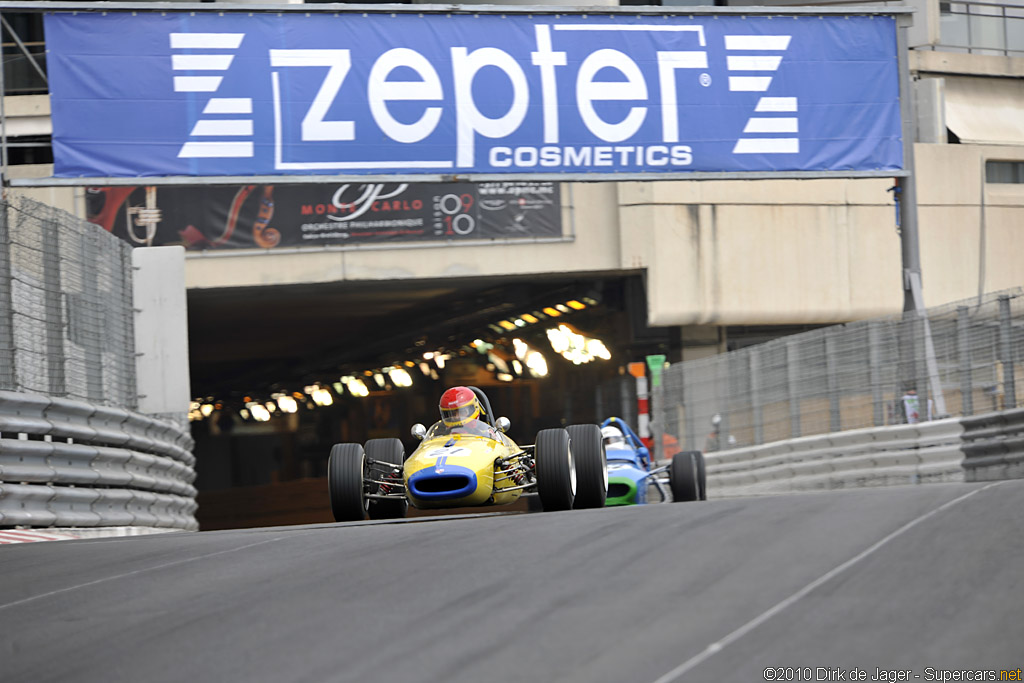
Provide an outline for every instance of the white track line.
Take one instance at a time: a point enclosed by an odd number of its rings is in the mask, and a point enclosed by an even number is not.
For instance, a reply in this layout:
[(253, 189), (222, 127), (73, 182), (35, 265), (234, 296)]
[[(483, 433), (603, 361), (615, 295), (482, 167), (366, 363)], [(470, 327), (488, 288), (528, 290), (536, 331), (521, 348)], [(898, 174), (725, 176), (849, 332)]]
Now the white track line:
[(1, 605), (0, 610), (28, 603), (36, 600), (103, 583), (147, 572), (166, 568), (216, 556), (235, 552), (278, 541), (283, 539), (279, 537), (258, 542), (235, 548), (166, 563), (100, 579), (44, 593)]
[(722, 639), (707, 646), (704, 651), (687, 660), (657, 679), (652, 683), (671, 683), (770, 619), (797, 602), (814, 590), (855, 564), (869, 556), (890, 542), (931, 517), (977, 494), (1003, 482), (999, 481), (971, 491), (932, 510), (907, 523), (852, 558), (836, 567), (727, 635)]

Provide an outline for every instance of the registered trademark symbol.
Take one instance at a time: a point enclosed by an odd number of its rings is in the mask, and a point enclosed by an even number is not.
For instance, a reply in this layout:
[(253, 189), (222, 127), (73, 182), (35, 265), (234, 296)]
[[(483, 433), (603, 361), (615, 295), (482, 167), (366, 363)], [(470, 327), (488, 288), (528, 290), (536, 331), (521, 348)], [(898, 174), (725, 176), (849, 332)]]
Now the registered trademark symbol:
[(702, 73), (699, 77), (699, 81), (702, 86), (706, 87), (710, 86), (711, 82), (711, 76), (707, 73)]

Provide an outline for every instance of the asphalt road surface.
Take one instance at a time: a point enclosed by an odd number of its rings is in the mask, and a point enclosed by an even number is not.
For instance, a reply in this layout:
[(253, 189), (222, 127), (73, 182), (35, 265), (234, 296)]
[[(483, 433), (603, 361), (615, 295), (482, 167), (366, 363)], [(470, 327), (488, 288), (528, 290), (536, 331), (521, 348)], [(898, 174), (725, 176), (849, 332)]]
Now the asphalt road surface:
[(23, 544), (0, 547), (0, 681), (72, 681), (419, 682), (562, 681), (639, 683), (761, 681), (786, 680), (870, 680), (986, 680), (947, 677), (954, 671), (1015, 671), (1024, 664), (1024, 480), (994, 484), (929, 485), (571, 512), (442, 518)]

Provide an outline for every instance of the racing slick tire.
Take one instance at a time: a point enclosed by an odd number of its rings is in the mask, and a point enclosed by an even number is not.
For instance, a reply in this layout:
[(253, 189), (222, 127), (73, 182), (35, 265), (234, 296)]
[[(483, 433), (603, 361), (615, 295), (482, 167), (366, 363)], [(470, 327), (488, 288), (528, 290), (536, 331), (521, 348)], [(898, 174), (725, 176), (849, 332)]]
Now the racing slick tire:
[(674, 455), (669, 468), (669, 482), (674, 502), (688, 502), (702, 500), (701, 471), (701, 466), (703, 459), (702, 454), (696, 451), (684, 451)]
[(698, 451), (694, 451), (698, 467), (698, 477), (700, 493), (700, 501), (707, 501), (706, 470), (706, 465), (704, 455)]
[(536, 465), (537, 489), (543, 511), (569, 510), (572, 508), (576, 493), (577, 474), (571, 450), (569, 433), (564, 429), (557, 428), (540, 431), (537, 436), (534, 455)]
[(337, 522), (365, 520), (366, 502), (363, 480), (365, 461), (365, 455), (362, 445), (353, 443), (343, 443), (332, 446), (328, 464), (328, 478), (329, 494), (333, 516)]
[[(405, 456), (404, 447), (399, 439), (394, 438), (368, 440), (365, 445), (365, 453), (368, 460), (392, 464), (399, 470), (399, 479)], [(392, 519), (405, 517), (408, 507), (408, 502), (404, 495), (401, 499), (387, 500), (369, 499), (367, 503), (368, 514), (371, 519)], [(372, 494), (380, 492), (379, 484), (374, 483), (370, 486)], [(383, 468), (374, 468), (374, 480), (383, 473)]]
[(573, 505), (573, 509), (598, 508), (604, 507), (608, 488), (608, 479), (605, 449), (600, 427), (592, 424), (571, 425), (565, 428), (571, 440), (570, 445), (577, 472), (577, 491)]

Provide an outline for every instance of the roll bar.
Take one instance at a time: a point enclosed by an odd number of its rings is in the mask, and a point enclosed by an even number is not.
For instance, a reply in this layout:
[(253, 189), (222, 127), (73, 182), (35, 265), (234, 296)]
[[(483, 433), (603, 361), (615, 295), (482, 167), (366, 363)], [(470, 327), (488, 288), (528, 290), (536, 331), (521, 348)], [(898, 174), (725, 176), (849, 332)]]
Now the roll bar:
[(480, 389), (474, 386), (466, 386), (471, 390), (472, 390), (482, 404), (487, 420), (488, 424), (497, 429), (494, 415), (489, 400), (484, 392)]

